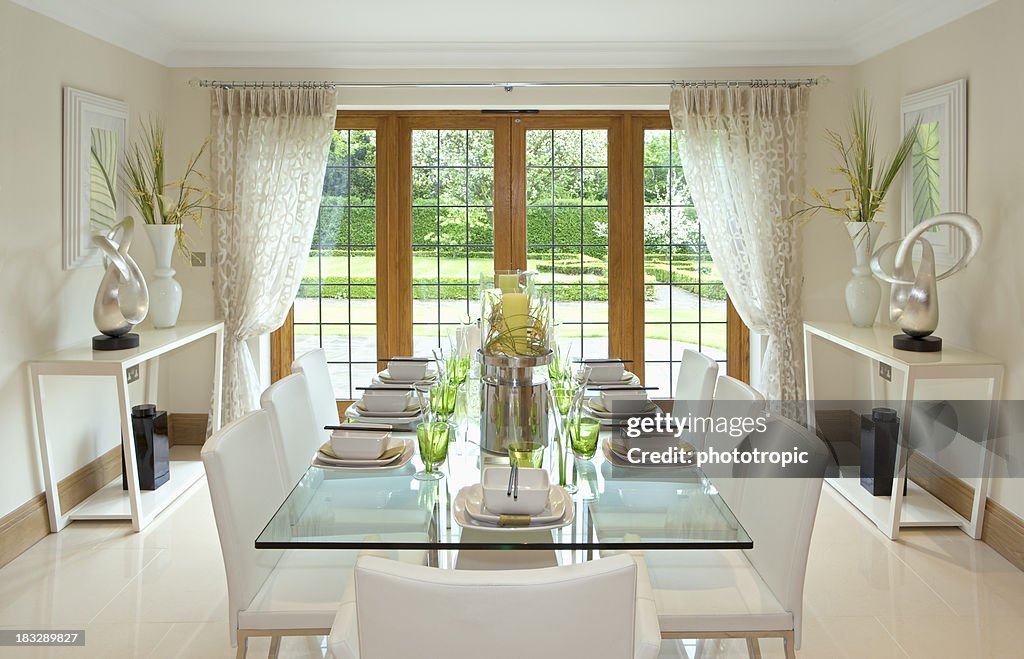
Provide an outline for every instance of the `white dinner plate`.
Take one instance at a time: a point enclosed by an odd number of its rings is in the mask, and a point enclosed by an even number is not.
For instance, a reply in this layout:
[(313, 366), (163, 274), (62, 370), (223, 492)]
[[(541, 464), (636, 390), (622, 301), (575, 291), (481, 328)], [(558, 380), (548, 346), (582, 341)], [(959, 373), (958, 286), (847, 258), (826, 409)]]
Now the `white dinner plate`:
[(389, 373), (387, 367), (376, 375), (376, 380), (382, 384), (414, 384), (420, 382), (431, 382), (437, 379), (437, 373), (436, 369), (428, 368), (423, 378), (413, 379), (397, 379), (392, 377)]
[(362, 400), (356, 400), (352, 406), (358, 409), (360, 416), (371, 418), (379, 418), (383, 417), (392, 418), (411, 418), (417, 416), (421, 413), (422, 409), (418, 403), (411, 403), (404, 411), (394, 412), (384, 412), (368, 410)]
[(360, 422), (360, 421), (372, 424), (389, 424), (394, 430), (403, 431), (407, 431), (413, 429), (420, 419), (420, 415), (409, 417), (381, 416), (370, 416), (362, 414), (355, 405), (350, 405), (345, 412), (345, 417), (353, 421)]
[(348, 460), (332, 458), (318, 451), (312, 461), (312, 465), (322, 469), (344, 471), (391, 470), (404, 466), (410, 461), (414, 453), (415, 442), (411, 439), (395, 439), (391, 441), (404, 443), (403, 452), (396, 458), (380, 460)]
[(659, 409), (658, 405), (652, 401), (649, 401), (647, 407), (638, 412), (632, 413), (614, 413), (607, 410), (602, 403), (599, 397), (593, 397), (585, 400), (585, 405), (586, 411), (596, 418), (600, 419), (621, 420), (625, 420), (634, 417), (640, 417), (651, 416), (656, 413)]
[[(615, 378), (608, 380), (600, 380), (593, 377), (589, 379), (588, 384), (595, 385), (612, 385), (636, 383), (639, 384), (639, 378), (629, 371), (625, 370), (620, 378)], [(577, 381), (581, 381), (581, 374), (577, 371), (576, 378)]]
[[(460, 527), (501, 532), (528, 531), (558, 529), (573, 523), (575, 512), (571, 497), (562, 487), (552, 486), (552, 496), (561, 497), (564, 510), (562, 516), (547, 522), (531, 521), (530, 526), (497, 526), (498, 516), (484, 510), (482, 504), (482, 486), (478, 484), (462, 488), (452, 502), (453, 516)], [(471, 499), (478, 499), (481, 507), (475, 511), (484, 516), (490, 516), (495, 521), (491, 522), (481, 520), (476, 518), (468, 512), (467, 507)], [(470, 492), (475, 489), (476, 493), (471, 496)], [(549, 500), (549, 507), (553, 505)]]

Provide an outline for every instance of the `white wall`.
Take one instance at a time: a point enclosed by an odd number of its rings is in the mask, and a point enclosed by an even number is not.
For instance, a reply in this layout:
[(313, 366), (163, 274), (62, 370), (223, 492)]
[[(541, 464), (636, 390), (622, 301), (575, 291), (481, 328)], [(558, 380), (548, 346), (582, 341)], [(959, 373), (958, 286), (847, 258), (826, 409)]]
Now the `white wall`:
[[(133, 129), (140, 114), (159, 112), (164, 104), (167, 79), (166, 68), (101, 42), (6, 1), (0, 0), (0, 161), (0, 311), (0, 492), (0, 517), (43, 491), (38, 449), (33, 435), (26, 360), (86, 340), (97, 333), (92, 321), (92, 304), (102, 271), (98, 266), (70, 271), (61, 270), (61, 192), (62, 86), (68, 85), (127, 101)], [(67, 448), (55, 456), (60, 474), (64, 476), (117, 444), (119, 436), (113, 387), (84, 386), (80, 383), (67, 383), (71, 405), (53, 416), (53, 431)], [(151, 269), (152, 260), (146, 240), (140, 235), (132, 249), (145, 273)]]
[[(1003, 396), (1007, 400), (1024, 400), (1024, 270), (1020, 254), (1024, 241), (1024, 206), (1021, 202), (1021, 186), (1024, 179), (1024, 137), (1018, 129), (1024, 108), (1024, 88), (1021, 71), (1024, 60), (1024, 41), (1020, 37), (1020, 28), (1024, 23), (1024, 1), (1003, 0), (856, 66), (856, 82), (871, 94), (879, 111), (879, 139), (891, 144), (899, 138), (899, 100), (907, 94), (960, 78), (968, 78), (968, 175), (967, 212), (979, 220), (986, 234), (977, 260), (964, 272), (939, 284), (941, 311), (937, 333), (947, 341), (998, 357), (1007, 368)], [(1020, 515), (1024, 515), (1024, 478), (995, 481), (992, 498)], [(880, 240), (895, 240), (900, 222), (898, 201), (889, 207), (889, 224)], [(1010, 447), (1021, 460), (1021, 446)]]

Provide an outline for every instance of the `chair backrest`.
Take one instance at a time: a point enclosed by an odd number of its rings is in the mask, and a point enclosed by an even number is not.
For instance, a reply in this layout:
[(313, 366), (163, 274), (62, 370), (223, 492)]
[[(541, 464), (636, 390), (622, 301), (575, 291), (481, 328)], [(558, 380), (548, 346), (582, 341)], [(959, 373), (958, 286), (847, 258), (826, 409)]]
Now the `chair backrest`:
[(268, 413), (257, 409), (221, 429), (204, 444), (201, 454), (206, 473), (227, 577), (230, 631), (234, 640), (239, 611), (246, 609), (280, 558), (281, 551), (255, 549), (254, 541), (283, 500), (286, 494), (278, 466)]
[(275, 449), (280, 466), (282, 480), (290, 491), (309, 467), (312, 459), (318, 449), (327, 440), (322, 428), (317, 426), (305, 376), (300, 373), (294, 373), (269, 386), (261, 396), (261, 407), (268, 412), (273, 433)]
[[(763, 416), (766, 406), (764, 396), (751, 386), (727, 375), (719, 375), (716, 386), (710, 416), (715, 419), (729, 419), (730, 429), (721, 430), (717, 429), (707, 432), (703, 449), (727, 453), (735, 449), (749, 433), (732, 429), (734, 424), (738, 425), (744, 419), (755, 419)], [(709, 463), (704, 465), (704, 471), (731, 508), (737, 506), (742, 495), (742, 479), (733, 478), (731, 464)]]
[(798, 648), (802, 618), (802, 600), (810, 542), (829, 454), (823, 442), (806, 428), (782, 416), (773, 416), (768, 420), (765, 432), (752, 432), (738, 447), (741, 452), (749, 450), (788, 452), (807, 452), (808, 464), (783, 466), (779, 464), (737, 464), (734, 468), (734, 476), (743, 480), (743, 493), (736, 512), (738, 519), (754, 541), (754, 549), (744, 550), (748, 559), (785, 609), (793, 613)]
[[(679, 420), (691, 415), (695, 417), (706, 417), (710, 415), (712, 400), (714, 395), (716, 378), (718, 373), (718, 364), (710, 357), (694, 350), (684, 349), (673, 397), (672, 415)], [(703, 447), (704, 433), (688, 433), (686, 439), (698, 449)]]
[(329, 425), (337, 425), (339, 421), (339, 415), (334, 391), (328, 366), (325, 349), (320, 348), (309, 351), (295, 359), (292, 364), (292, 373), (301, 373), (305, 376), (313, 407), (316, 423), (319, 428)]
[(632, 659), (634, 651), (634, 620), (636, 613), (637, 565), (632, 557), (627, 554), (568, 566), (535, 569), (471, 571), (437, 569), (371, 557), (359, 558), (354, 576), (360, 659), (393, 659), (397, 657), (443, 656), (447, 659), (519, 659), (523, 657), (600, 657), (604, 659)]

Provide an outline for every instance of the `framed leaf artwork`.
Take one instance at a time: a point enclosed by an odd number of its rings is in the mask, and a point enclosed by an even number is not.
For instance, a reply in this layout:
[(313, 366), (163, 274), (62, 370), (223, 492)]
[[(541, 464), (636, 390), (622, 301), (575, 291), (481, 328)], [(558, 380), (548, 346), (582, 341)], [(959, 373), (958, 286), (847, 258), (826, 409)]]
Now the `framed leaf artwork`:
[[(903, 175), (902, 231), (904, 235), (921, 222), (943, 212), (966, 212), (966, 102), (967, 80), (962, 79), (905, 96), (901, 104), (902, 117), (901, 134), (917, 125), (917, 135)], [(938, 227), (926, 236), (934, 248), (936, 259), (940, 264), (951, 265), (959, 259), (964, 249), (962, 234), (947, 227)]]
[(92, 244), (92, 235), (108, 231), (125, 212), (124, 197), (119, 181), (124, 156), (127, 133), (128, 107), (124, 102), (65, 86), (64, 90), (63, 161), (63, 268), (68, 269), (100, 264), (99, 250)]

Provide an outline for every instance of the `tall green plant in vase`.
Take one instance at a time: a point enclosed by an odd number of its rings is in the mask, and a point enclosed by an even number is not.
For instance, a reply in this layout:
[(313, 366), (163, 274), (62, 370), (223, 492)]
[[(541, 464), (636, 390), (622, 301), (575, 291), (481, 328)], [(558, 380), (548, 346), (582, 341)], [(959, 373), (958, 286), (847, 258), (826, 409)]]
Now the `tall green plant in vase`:
[(837, 156), (838, 163), (833, 172), (843, 177), (845, 185), (823, 191), (812, 190), (812, 201), (805, 201), (792, 217), (809, 217), (819, 212), (825, 212), (843, 219), (853, 245), (855, 263), (845, 289), (845, 300), (851, 323), (858, 327), (872, 327), (875, 321), (881, 297), (881, 288), (870, 272), (869, 261), (883, 224), (875, 218), (883, 210), (886, 197), (911, 153), (918, 126), (912, 126), (902, 138), (895, 152), (888, 158), (878, 156), (876, 149), (876, 131), (873, 106), (867, 94), (860, 93), (851, 107), (848, 135), (842, 135), (830, 130), (826, 132), (828, 142)]
[(150, 318), (156, 328), (173, 327), (176, 323), (182, 300), (181, 286), (174, 278), (175, 271), (171, 265), (175, 248), (191, 263), (191, 251), (187, 234), (181, 229), (184, 221), (191, 221), (201, 228), (205, 211), (221, 210), (215, 204), (216, 196), (210, 189), (207, 177), (198, 168), (198, 163), (208, 144), (208, 140), (187, 160), (182, 177), (167, 181), (164, 133), (163, 124), (155, 119), (140, 125), (141, 137), (133, 143), (126, 156), (125, 181), (128, 197), (142, 219), (154, 252), (155, 266), (150, 288)]

